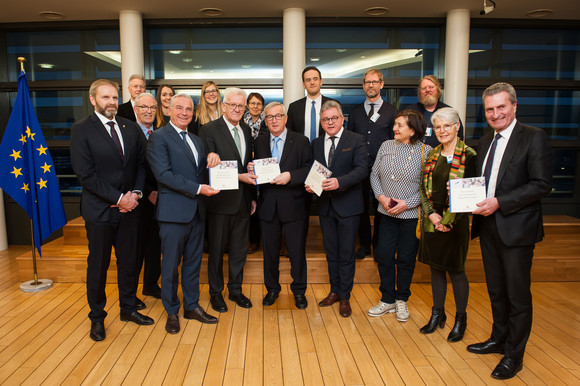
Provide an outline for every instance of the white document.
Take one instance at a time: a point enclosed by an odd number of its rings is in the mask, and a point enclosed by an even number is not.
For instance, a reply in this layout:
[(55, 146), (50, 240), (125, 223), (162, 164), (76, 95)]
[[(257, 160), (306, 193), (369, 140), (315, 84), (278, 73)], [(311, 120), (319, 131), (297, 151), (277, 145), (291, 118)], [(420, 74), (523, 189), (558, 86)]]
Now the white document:
[(486, 199), (486, 194), (485, 177), (477, 177), (472, 178), (454, 179), (449, 181), (449, 192), (450, 212), (454, 213), (471, 212), (478, 208), (476, 204)]
[(318, 161), (314, 161), (305, 181), (305, 185), (307, 185), (320, 197), (322, 193), (322, 182), (331, 176), (332, 172)]
[(224, 190), (235, 190), (239, 189), (238, 172), (238, 163), (236, 160), (228, 161), (224, 161), (222, 160), (220, 164), (213, 167), (209, 169), (209, 178), (210, 186), (215, 189)]
[(257, 159), (253, 161), (254, 165), (254, 174), (258, 176), (256, 180), (256, 184), (262, 184), (269, 183), (277, 176), (281, 174), (277, 156), (269, 158)]

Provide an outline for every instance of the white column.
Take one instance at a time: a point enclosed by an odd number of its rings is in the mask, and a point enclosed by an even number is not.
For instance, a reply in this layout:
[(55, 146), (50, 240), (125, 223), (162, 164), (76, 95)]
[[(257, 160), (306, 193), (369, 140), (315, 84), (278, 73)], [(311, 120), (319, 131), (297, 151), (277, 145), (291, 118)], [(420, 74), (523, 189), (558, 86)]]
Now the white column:
[(120, 29), (121, 64), (122, 78), (122, 85), (123, 101), (126, 102), (130, 100), (130, 95), (127, 90), (128, 90), (129, 77), (134, 74), (144, 75), (144, 60), (143, 39), (142, 16), (139, 11), (127, 10), (122, 10), (119, 17)]
[(445, 66), (445, 81), (444, 83), (445, 95), (444, 101), (457, 110), (463, 122), (465, 122), (466, 116), (466, 108), (469, 50), (470, 12), (468, 9), (456, 9), (447, 12), (446, 33)]
[(8, 248), (7, 235), (6, 224), (6, 220), (4, 207), (3, 192), (1, 188), (0, 190), (0, 251), (6, 250)]
[(305, 10), (300, 8), (289, 8), (284, 10), (283, 15), (283, 99), (286, 107), (295, 100), (304, 97), (304, 89), (302, 85), (302, 71), (305, 66)]

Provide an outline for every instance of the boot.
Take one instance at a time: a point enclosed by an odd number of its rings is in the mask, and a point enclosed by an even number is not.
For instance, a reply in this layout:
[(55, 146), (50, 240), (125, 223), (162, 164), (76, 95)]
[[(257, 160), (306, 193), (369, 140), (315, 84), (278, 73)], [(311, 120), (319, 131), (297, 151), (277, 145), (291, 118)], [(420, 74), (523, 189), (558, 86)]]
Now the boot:
[(420, 332), (424, 334), (429, 334), (433, 333), (436, 329), (439, 324), (440, 329), (444, 327), (446, 320), (446, 316), (444, 308), (438, 308), (432, 307), (432, 314), (430, 319), (428, 323), (420, 329)]
[(463, 337), (466, 329), (467, 322), (466, 315), (466, 311), (461, 313), (456, 313), (455, 322), (454, 326), (448, 336), (447, 340), (451, 342), (456, 342), (461, 341)]

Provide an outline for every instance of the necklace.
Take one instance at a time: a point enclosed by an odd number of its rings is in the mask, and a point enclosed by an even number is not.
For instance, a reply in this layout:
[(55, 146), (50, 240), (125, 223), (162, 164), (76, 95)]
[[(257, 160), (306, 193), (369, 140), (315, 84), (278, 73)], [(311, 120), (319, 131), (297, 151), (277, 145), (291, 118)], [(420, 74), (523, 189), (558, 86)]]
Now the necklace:
[(397, 147), (399, 146), (399, 142), (395, 140), (394, 146), (394, 150), (391, 158), (390, 169), (390, 177), (392, 181), (399, 181), (404, 174), (412, 158), (414, 152), (414, 148), (410, 148), (410, 153), (405, 164), (401, 169), (402, 170), (398, 177), (395, 177), (394, 169), (395, 167), (395, 158), (397, 151)]

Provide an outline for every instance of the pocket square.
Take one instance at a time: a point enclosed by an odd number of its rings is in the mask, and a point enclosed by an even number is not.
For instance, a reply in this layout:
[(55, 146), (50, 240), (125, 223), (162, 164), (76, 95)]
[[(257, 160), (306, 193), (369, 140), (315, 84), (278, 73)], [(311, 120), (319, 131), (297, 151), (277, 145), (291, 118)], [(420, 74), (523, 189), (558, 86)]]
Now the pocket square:
[(351, 148), (353, 147), (349, 148), (342, 149), (342, 153), (343, 152), (351, 151), (353, 149)]

